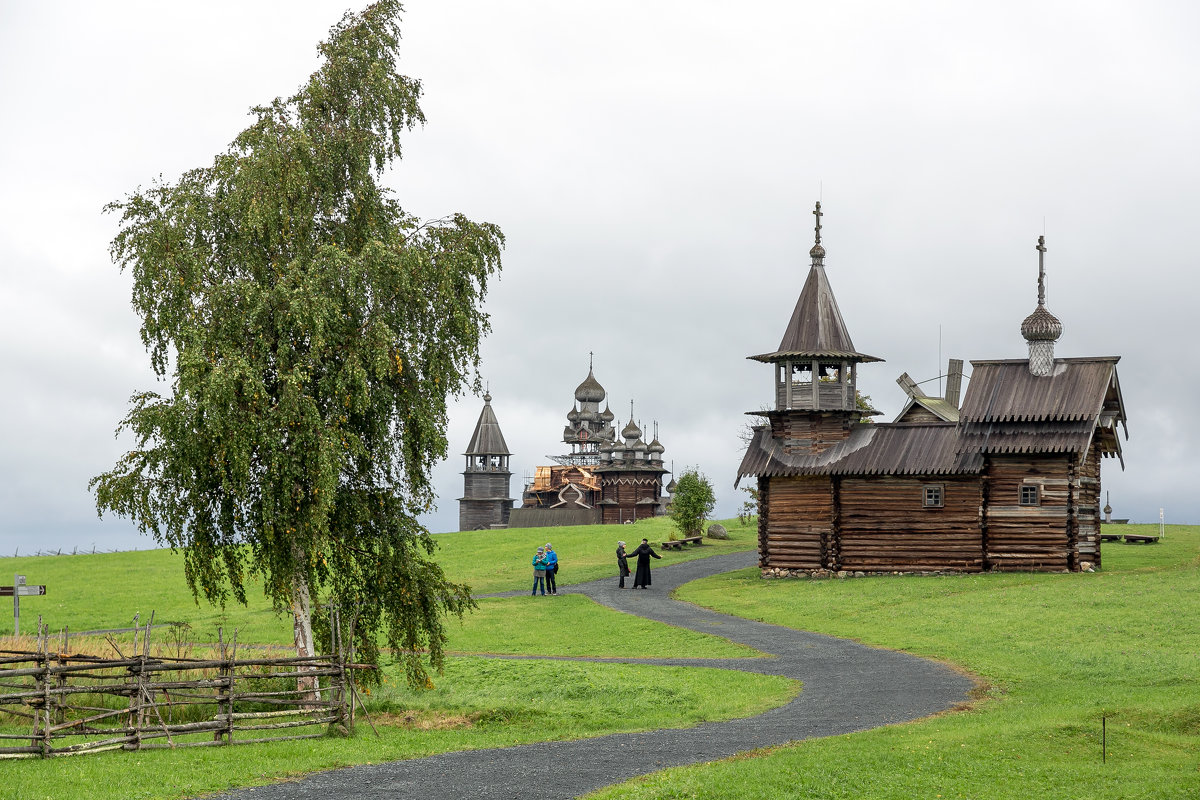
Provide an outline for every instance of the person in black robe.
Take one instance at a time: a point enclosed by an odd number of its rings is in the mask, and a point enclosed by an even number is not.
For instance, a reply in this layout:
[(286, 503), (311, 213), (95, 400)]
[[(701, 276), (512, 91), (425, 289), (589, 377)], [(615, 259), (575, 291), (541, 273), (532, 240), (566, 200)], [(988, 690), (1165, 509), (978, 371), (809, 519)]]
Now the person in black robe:
[(651, 576), (649, 562), (650, 557), (657, 559), (661, 558), (649, 545), (647, 539), (643, 538), (642, 543), (627, 556), (637, 556), (637, 561), (633, 584), (634, 589), (640, 588), (645, 589), (651, 585)]
[(624, 541), (619, 541), (617, 546), (616, 553), (619, 577), (619, 588), (625, 589), (625, 579), (631, 574), (628, 565)]

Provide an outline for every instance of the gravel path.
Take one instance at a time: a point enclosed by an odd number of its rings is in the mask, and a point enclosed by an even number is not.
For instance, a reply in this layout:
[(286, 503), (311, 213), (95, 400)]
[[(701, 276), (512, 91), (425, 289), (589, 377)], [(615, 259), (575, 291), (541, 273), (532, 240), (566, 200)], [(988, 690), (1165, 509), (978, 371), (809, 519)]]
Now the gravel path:
[(743, 751), (815, 737), (835, 735), (915, 719), (942, 711), (966, 700), (972, 681), (942, 665), (902, 653), (866, 647), (853, 642), (722, 615), (668, 598), (669, 591), (691, 580), (754, 565), (755, 553), (736, 553), (676, 564), (653, 571), (653, 587), (648, 590), (618, 590), (615, 579), (559, 588), (559, 594), (585, 594), (614, 609), (733, 640), (778, 657), (762, 659), (637, 659), (636, 663), (725, 667), (800, 679), (804, 690), (791, 703), (751, 718), (635, 734), (617, 734), (585, 740), (549, 742), (498, 749), (453, 752), (421, 759), (347, 768), (313, 775), (298, 781), (221, 794), (222, 800), (267, 800), (344, 797), (372, 800), (379, 798), (417, 798), (443, 800), (518, 798), (570, 798), (636, 776), (668, 767), (722, 759)]

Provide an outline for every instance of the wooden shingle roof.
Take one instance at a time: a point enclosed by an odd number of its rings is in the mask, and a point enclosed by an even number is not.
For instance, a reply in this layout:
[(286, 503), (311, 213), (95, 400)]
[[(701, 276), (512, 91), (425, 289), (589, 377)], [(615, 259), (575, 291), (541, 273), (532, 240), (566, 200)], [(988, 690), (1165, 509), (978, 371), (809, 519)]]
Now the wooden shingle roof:
[(750, 359), (765, 362), (779, 361), (787, 358), (852, 360), (862, 362), (883, 361), (876, 357), (857, 352), (846, 327), (822, 264), (813, 263), (779, 346), (775, 352), (751, 356)]
[(757, 427), (738, 471), (738, 480), (746, 476), (819, 475), (941, 475), (978, 473), (982, 467), (982, 457), (977, 453), (959, 453), (957, 425), (950, 423), (906, 424), (900, 422), (856, 425), (847, 439), (818, 454), (785, 451), (783, 442), (772, 437), (768, 426)]
[(484, 398), (485, 402), (474, 432), (467, 449), (464, 455), (512, 455), (508, 449), (498, 422), (490, 404), (491, 398), (490, 394), (486, 394)]
[(1115, 368), (1120, 357), (1056, 359), (1052, 375), (1036, 377), (1030, 373), (1027, 360), (972, 361), (973, 374), (960, 413), (963, 423), (1047, 421), (1061, 422), (1082, 421), (1096, 421), (1104, 408), (1111, 389), (1115, 390), (1118, 419), (1124, 424), (1125, 416), (1117, 385)]

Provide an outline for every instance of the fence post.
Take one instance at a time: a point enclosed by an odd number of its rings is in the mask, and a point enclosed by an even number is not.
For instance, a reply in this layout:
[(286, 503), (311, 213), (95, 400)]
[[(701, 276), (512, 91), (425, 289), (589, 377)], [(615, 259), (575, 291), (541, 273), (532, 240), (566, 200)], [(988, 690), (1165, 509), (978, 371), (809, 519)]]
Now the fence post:
[[(56, 680), (56, 691), (54, 721), (56, 725), (65, 722), (65, 702), (67, 678), (65, 672), (60, 672)], [(59, 651), (57, 661), (59, 667), (65, 666), (69, 640), (69, 626), (62, 629)]]
[(43, 721), (43, 727), (41, 739), (41, 758), (47, 758), (51, 755), (52, 747), (51, 715), (50, 666), (47, 641), (43, 638), (43, 626), (39, 614), (38, 629), (40, 679), (42, 694), (42, 707), (40, 716)]

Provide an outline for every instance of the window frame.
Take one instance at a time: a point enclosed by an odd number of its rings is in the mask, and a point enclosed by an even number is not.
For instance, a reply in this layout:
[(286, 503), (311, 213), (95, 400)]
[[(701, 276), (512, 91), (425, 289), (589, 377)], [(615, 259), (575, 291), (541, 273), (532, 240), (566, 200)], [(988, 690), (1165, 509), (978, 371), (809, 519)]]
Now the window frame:
[[(922, 484), (922, 508), (927, 509), (937, 509), (944, 508), (945, 500), (945, 484)], [(932, 492), (936, 492), (936, 502), (930, 502)]]
[[(1041, 505), (1041, 486), (1038, 484), (1022, 484), (1019, 488), (1018, 505), (1022, 507), (1037, 507)], [(1032, 499), (1028, 501), (1027, 496), (1032, 493)]]

